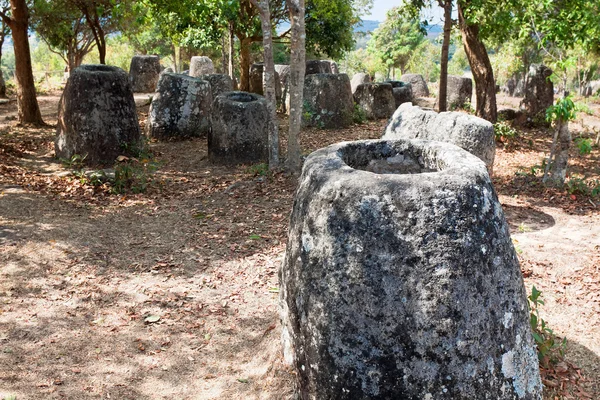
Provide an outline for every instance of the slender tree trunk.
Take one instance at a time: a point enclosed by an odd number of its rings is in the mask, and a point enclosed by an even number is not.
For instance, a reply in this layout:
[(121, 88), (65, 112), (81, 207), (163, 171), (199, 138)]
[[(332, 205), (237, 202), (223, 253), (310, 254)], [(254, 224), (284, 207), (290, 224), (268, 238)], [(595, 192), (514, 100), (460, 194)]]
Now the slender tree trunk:
[(29, 12), (25, 0), (11, 0), (11, 5), (12, 17), (8, 18), (6, 15), (2, 14), (2, 18), (11, 28), (14, 47), (15, 61), (15, 74), (17, 86), (17, 98), (19, 122), (23, 124), (44, 125), (36, 96), (28, 36), (28, 30)]
[(550, 155), (547, 162), (545, 173), (543, 179), (543, 183), (552, 185), (558, 187), (562, 187), (565, 181), (569, 157), (569, 150), (572, 138), (568, 126), (568, 121), (562, 121), (560, 119), (557, 123), (555, 135), (552, 146)]
[(234, 72), (234, 29), (233, 22), (230, 22), (229, 27), (229, 69), (229, 75), (235, 83)]
[[(6, 33), (6, 29), (7, 25), (5, 23), (1, 18), (0, 21), (0, 64), (1, 66), (2, 56), (2, 47), (5, 40)], [(1, 68), (0, 69), (0, 98), (7, 98), (6, 91), (6, 85)], [(2, 10), (5, 11), (7, 10)]]
[(227, 35), (223, 34), (221, 40), (221, 63), (222, 73), (225, 74), (227, 70), (228, 61), (227, 60), (226, 40), (226, 36)]
[(290, 104), (289, 121), (288, 144), (288, 151), (286, 165), (289, 171), (293, 173), (299, 173), (301, 166), (301, 151), (299, 141), (299, 136), (301, 128), (301, 121), (303, 109), (303, 99), (304, 79), (306, 66), (305, 33), (305, 0), (286, 0), (290, 16), (291, 28), (291, 44), (290, 69), (289, 82)]
[(485, 47), (479, 37), (479, 26), (475, 24), (471, 24), (466, 21), (463, 12), (460, 1), (458, 7), (459, 24), (463, 41), (464, 48), (474, 77), (476, 93), (476, 115), (493, 123), (497, 122), (496, 86), (492, 67)]
[(444, 10), (444, 26), (442, 47), (440, 65), (440, 76), (438, 94), (438, 106), (439, 112), (447, 111), (447, 91), (448, 69), (449, 48), (452, 23), (451, 15), (452, 7), (452, 0), (444, 0), (439, 3)]
[(279, 144), (278, 121), (276, 109), (277, 105), (275, 86), (275, 71), (273, 55), (272, 33), (272, 29), (269, 5), (269, 0), (250, 0), (259, 10), (263, 35), (264, 61), (264, 94), (268, 102), (269, 111), (271, 118), (269, 122), (269, 169), (276, 169), (279, 165)]
[(240, 38), (240, 90), (248, 92), (250, 88), (249, 79), (250, 63), (251, 59), (250, 50), (251, 40), (248, 38)]

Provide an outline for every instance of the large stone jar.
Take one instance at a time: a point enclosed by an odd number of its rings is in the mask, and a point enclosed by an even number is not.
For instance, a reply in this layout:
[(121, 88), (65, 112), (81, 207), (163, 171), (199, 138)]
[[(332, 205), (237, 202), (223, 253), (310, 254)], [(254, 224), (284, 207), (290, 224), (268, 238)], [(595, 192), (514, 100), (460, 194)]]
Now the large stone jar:
[(266, 162), (268, 158), (268, 128), (271, 118), (267, 105), (267, 100), (262, 96), (256, 94), (238, 91), (224, 93), (216, 97), (213, 103), (213, 111), (211, 115), (212, 129), (208, 136), (208, 149), (209, 159), (213, 162), (231, 164)]
[(385, 119), (389, 118), (394, 114), (396, 102), (394, 97), (392, 85), (389, 83), (366, 83), (359, 85), (354, 93), (354, 100), (358, 106), (364, 110), (367, 118), (372, 120), (379, 119)]
[(130, 64), (129, 79), (133, 92), (149, 93), (150, 92), (155, 92), (161, 71), (160, 60), (158, 56), (150, 55), (139, 55), (133, 57)]
[(529, 325), (529, 314), (522, 276), (503, 213), (483, 162), (453, 144), (418, 140), (342, 142), (312, 153), (305, 162), (292, 212), (286, 255), (280, 274), (284, 351), (285, 359), (295, 367), (300, 399), (429, 399), (433, 400), (484, 399), (541, 399), (542, 391), (537, 355)]
[(133, 94), (126, 72), (119, 68), (105, 65), (82, 65), (71, 72), (59, 104), (57, 131), (55, 142), (56, 157), (68, 159), (76, 154), (86, 156), (85, 161), (89, 164), (110, 164), (128, 148), (136, 147), (140, 140), (140, 131)]
[(304, 90), (304, 114), (303, 121), (306, 126), (311, 126), (328, 129), (333, 128), (345, 128), (352, 124), (354, 105), (349, 76), (345, 74), (312, 74), (305, 77)]
[(197, 136), (206, 136), (210, 130), (210, 117), (213, 99), (210, 82), (183, 74), (163, 73), (159, 81), (157, 90), (152, 100), (148, 116), (147, 131), (148, 136), (160, 140), (179, 139)]

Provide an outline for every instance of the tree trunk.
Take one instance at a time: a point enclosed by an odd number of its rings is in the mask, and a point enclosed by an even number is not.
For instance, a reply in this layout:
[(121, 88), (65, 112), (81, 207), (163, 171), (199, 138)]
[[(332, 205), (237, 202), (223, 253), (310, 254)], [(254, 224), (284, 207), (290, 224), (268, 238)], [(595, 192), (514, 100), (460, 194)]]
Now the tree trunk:
[(452, 0), (439, 1), (440, 6), (444, 8), (444, 26), (442, 47), (440, 65), (440, 75), (438, 95), (438, 108), (439, 112), (447, 111), (447, 90), (448, 68), (449, 48), (452, 23), (451, 15), (452, 7)]
[(290, 45), (291, 49), (289, 82), (290, 104), (289, 118), (288, 149), (286, 164), (289, 171), (293, 173), (300, 173), (301, 163), (301, 151), (299, 143), (299, 135), (301, 128), (301, 121), (303, 109), (303, 97), (304, 79), (306, 66), (305, 47), (305, 0), (286, 0), (290, 16), (291, 28), (291, 32)]
[(240, 90), (248, 92), (250, 88), (249, 79), (250, 63), (251, 59), (250, 50), (251, 43), (252, 43), (250, 38), (245, 37), (240, 39)]
[(562, 187), (565, 181), (569, 157), (569, 150), (572, 138), (568, 126), (568, 121), (562, 121), (557, 121), (556, 132), (549, 158), (548, 158), (546, 170), (543, 179), (543, 183), (549, 183), (554, 186), (558, 187)]
[(459, 24), (465, 50), (473, 75), (475, 83), (476, 99), (476, 115), (493, 123), (497, 122), (496, 86), (492, 67), (484, 45), (479, 37), (479, 26), (475, 24), (470, 24), (465, 20), (460, 1), (458, 7)]
[(229, 27), (229, 63), (228, 67), (229, 71), (229, 75), (234, 82), (235, 82), (234, 73), (234, 29), (233, 22), (230, 22)]
[(44, 125), (36, 96), (28, 36), (28, 26), (29, 14), (25, 0), (11, 0), (11, 6), (12, 16), (10, 19), (3, 15), (3, 19), (11, 28), (14, 47), (15, 61), (15, 74), (17, 86), (17, 98), (19, 122), (23, 124)]
[(276, 169), (279, 165), (279, 143), (278, 122), (276, 109), (277, 105), (275, 86), (275, 71), (273, 55), (272, 33), (272, 29), (269, 5), (269, 0), (251, 0), (254, 5), (259, 9), (260, 13), (261, 25), (263, 33), (264, 63), (264, 94), (268, 102), (269, 111), (271, 118), (269, 125), (269, 169)]

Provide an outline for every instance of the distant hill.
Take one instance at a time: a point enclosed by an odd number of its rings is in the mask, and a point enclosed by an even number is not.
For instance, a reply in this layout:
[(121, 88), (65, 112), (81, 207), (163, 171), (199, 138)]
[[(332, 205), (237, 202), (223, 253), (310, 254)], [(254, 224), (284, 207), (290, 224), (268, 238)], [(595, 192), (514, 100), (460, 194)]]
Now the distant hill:
[(362, 21), (355, 25), (354, 30), (355, 33), (369, 33), (373, 31), (379, 26), (381, 22), (380, 21), (368, 20), (360, 20)]

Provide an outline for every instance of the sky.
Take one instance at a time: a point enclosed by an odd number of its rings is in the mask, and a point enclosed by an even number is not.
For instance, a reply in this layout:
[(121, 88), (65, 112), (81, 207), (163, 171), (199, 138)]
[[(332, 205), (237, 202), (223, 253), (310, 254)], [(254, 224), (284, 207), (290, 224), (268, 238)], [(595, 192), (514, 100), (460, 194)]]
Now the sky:
[[(386, 12), (390, 9), (394, 7), (399, 6), (402, 2), (402, 0), (374, 0), (370, 15), (361, 16), (363, 20), (369, 20), (384, 21), (386, 17)], [(433, 9), (424, 11), (425, 18), (429, 20), (430, 17), (434, 17), (430, 24), (440, 24), (442, 19), (443, 13), (441, 7), (434, 7)]]

